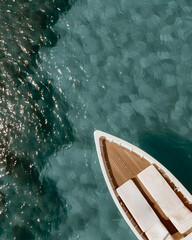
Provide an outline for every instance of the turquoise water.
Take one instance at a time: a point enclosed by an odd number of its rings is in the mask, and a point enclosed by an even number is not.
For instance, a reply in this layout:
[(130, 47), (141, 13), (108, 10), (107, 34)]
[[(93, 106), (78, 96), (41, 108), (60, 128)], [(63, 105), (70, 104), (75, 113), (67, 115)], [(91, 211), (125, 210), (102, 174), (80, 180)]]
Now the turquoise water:
[(94, 144), (93, 133), (95, 129), (103, 130), (133, 143), (147, 151), (171, 170), (192, 194), (191, 176), (192, 164), (192, 114), (192, 76), (191, 66), (192, 62), (192, 27), (192, 1), (168, 1), (158, 0), (138, 1), (126, 0), (114, 1), (86, 0), (66, 1), (8, 0), (0, 3), (0, 138), (1, 145), (0, 180), (0, 209), (0, 239), (20, 239), (113, 240), (136, 239), (118, 212), (109, 194), (100, 170)]

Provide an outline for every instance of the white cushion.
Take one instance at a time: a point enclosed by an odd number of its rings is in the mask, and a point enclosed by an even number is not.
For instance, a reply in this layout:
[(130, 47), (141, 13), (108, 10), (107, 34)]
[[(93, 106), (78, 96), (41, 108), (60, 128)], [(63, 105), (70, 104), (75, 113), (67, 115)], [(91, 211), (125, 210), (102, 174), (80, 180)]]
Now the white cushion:
[(151, 165), (145, 169), (140, 173), (139, 172), (138, 177), (143, 184), (158, 204), (165, 214), (171, 221), (180, 233), (184, 233), (192, 227), (192, 214), (190, 210), (186, 208), (181, 200), (176, 194), (163, 177), (153, 165)]
[(175, 213), (175, 211), (176, 211), (183, 207), (184, 205), (182, 202), (166, 181), (158, 171), (153, 165), (151, 165), (145, 169), (140, 173), (139, 172), (138, 177), (152, 196), (157, 202), (163, 211), (167, 216), (168, 217)]
[(171, 238), (168, 239), (172, 240), (172, 237), (171, 236), (167, 230), (161, 222), (160, 222), (156, 224), (145, 233), (148, 238), (152, 240), (160, 240), (167, 239), (168, 236), (170, 236)]
[(192, 213), (189, 209), (184, 206), (185, 207), (183, 207), (175, 212), (170, 218), (170, 219), (175, 226), (178, 230), (180, 233), (184, 233), (190, 229), (191, 227), (192, 229)]
[(128, 180), (127, 182), (122, 185), (118, 188), (117, 187), (117, 192), (132, 215), (140, 227), (143, 232), (145, 232), (151, 228), (154, 224), (159, 223), (159, 219), (151, 207), (146, 200), (137, 187), (132, 180)]

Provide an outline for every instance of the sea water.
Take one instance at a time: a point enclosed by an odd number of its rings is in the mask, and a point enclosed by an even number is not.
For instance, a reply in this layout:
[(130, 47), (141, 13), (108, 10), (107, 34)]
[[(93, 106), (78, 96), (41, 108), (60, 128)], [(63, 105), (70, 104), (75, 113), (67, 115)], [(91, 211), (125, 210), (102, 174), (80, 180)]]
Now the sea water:
[(135, 1), (129, 0), (110, 1), (92, 0), (60, 1), (49, 0), (43, 1), (8, 0), (0, 2), (0, 157), (0, 239), (20, 239), (113, 240), (136, 239), (116, 208), (105, 184), (99, 165), (94, 144), (93, 133), (96, 129), (102, 130), (128, 141), (144, 149), (171, 170), (192, 194), (191, 176), (192, 164), (192, 73), (191, 69), (192, 59), (192, 1), (158, 0)]

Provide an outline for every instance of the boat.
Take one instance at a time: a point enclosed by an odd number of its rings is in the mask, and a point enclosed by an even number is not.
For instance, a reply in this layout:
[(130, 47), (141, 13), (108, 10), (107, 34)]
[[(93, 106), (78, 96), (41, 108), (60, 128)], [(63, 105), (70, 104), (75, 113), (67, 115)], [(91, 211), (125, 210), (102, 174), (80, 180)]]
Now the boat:
[(136, 146), (121, 139), (101, 131), (97, 130), (94, 133), (95, 143), (101, 169), (110, 193), (117, 207), (125, 220), (136, 236), (140, 240), (192, 240), (192, 196), (188, 191), (171, 172), (167, 169), (159, 162), (151, 156)]

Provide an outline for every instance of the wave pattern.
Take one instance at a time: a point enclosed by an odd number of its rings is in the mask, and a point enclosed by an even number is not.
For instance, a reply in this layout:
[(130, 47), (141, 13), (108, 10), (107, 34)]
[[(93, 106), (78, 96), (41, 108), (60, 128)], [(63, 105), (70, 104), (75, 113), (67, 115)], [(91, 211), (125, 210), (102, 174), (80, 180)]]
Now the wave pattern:
[(71, 125), (67, 118), (68, 104), (64, 95), (58, 88), (53, 86), (52, 79), (48, 77), (41, 67), (38, 55), (38, 51), (42, 46), (47, 47), (53, 47), (56, 43), (58, 39), (58, 34), (54, 31), (53, 26), (58, 19), (60, 14), (68, 11), (72, 3), (67, 0), (63, 1), (54, 1), (50, 0), (44, 1), (6, 0), (0, 2), (0, 146), (1, 150), (0, 155), (0, 186), (1, 205), (0, 216), (0, 239), (47, 239), (51, 236), (54, 239), (59, 239), (58, 227), (60, 222), (65, 222), (67, 218), (67, 212), (65, 206), (65, 199), (61, 200), (55, 187), (55, 183), (50, 179), (42, 177), (41, 172), (43, 168), (47, 163), (47, 158), (61, 147), (69, 146), (74, 140)]
[[(76, 239), (89, 240), (135, 239), (132, 233), (123, 220), (112, 202), (101, 174), (93, 140), (93, 130), (100, 129), (142, 146), (150, 152), (159, 154), (155, 157), (171, 167), (174, 161), (174, 173), (181, 177), (180, 166), (191, 170), (191, 131), (192, 127), (191, 106), (192, 97), (191, 72), (192, 57), (191, 32), (192, 5), (190, 0), (137, 0), (102, 1), (98, 0), (65, 1), (61, 0), (30, 1), (22, 0), (2, 0), (0, 4), (0, 141), (1, 145), (0, 160), (0, 239), (64, 239), (72, 240)], [(185, 181), (190, 182), (190, 171), (185, 171)], [(170, 149), (178, 156), (171, 154)]]
[[(69, 149), (59, 151), (56, 157), (50, 157), (50, 167), (45, 174), (55, 181), (61, 195), (66, 197), (68, 208), (68, 219), (65, 226), (68, 230), (73, 223), (73, 232), (69, 239), (134, 239), (134, 236), (118, 214), (105, 186), (99, 167), (92, 135), (95, 128), (103, 130), (138, 145), (142, 145), (147, 150), (155, 155), (157, 159), (164, 163), (191, 190), (190, 171), (192, 167), (191, 149), (191, 103), (192, 99), (191, 70), (192, 60), (191, 25), (192, 2), (185, 0), (180, 1), (172, 0), (121, 0), (117, 1), (83, 0), (75, 3), (69, 12), (60, 19), (54, 28), (60, 35), (60, 40), (52, 49), (42, 48), (40, 54), (43, 69), (54, 79), (54, 83), (64, 91), (70, 106), (67, 117), (73, 126), (75, 141)], [(184, 171), (181, 175), (181, 165)]]

